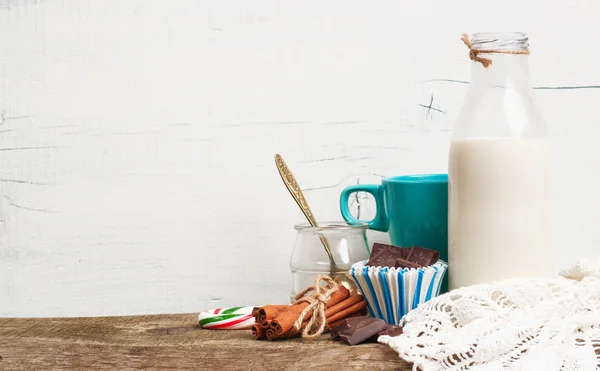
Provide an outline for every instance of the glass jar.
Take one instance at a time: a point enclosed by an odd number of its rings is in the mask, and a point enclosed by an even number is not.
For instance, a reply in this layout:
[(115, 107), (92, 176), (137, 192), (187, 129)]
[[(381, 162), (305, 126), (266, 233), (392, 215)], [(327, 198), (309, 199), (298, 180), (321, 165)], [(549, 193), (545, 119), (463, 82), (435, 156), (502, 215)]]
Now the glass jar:
[(545, 124), (536, 103), (528, 69), (528, 36), (522, 33), (479, 33), (472, 36), (471, 54), (492, 62), (487, 68), (479, 61), (473, 60), (469, 88), (464, 106), (458, 118), (451, 142), (449, 161), (449, 289), (510, 278), (528, 276), (546, 277), (552, 274), (549, 206), (550, 172), (550, 145)]
[[(318, 227), (312, 227), (307, 223), (296, 225), (297, 236), (290, 261), (293, 285), (291, 296), (292, 301), (296, 293), (314, 285), (315, 278), (319, 275), (333, 275), (333, 278), (340, 277), (343, 281), (351, 283), (344, 277), (354, 263), (368, 259), (370, 255), (366, 234), (369, 225), (364, 223), (349, 225), (344, 222), (321, 222)], [(336, 268), (332, 271), (329, 257), (322, 241), (323, 237), (330, 248)]]

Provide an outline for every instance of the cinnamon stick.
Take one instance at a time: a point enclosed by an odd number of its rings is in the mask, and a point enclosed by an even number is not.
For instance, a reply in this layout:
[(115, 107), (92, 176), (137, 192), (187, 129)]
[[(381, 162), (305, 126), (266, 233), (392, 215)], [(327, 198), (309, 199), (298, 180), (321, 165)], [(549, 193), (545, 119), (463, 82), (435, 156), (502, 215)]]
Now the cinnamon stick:
[(255, 339), (258, 340), (262, 340), (266, 338), (266, 329), (261, 326), (260, 324), (256, 323), (252, 326), (252, 333)]
[[(356, 294), (350, 296), (346, 299), (337, 304), (336, 304), (325, 310), (325, 317), (328, 318), (333, 315), (363, 300), (363, 296), (360, 294)], [(308, 321), (312, 315), (312, 311), (311, 313), (305, 317), (305, 321)]]
[(339, 285), (338, 290), (332, 294), (329, 300), (326, 305), (326, 309), (331, 307), (339, 303), (344, 300), (350, 296), (350, 292), (345, 286), (341, 285)]
[(278, 337), (273, 329), (270, 328), (266, 330), (265, 335), (268, 340), (273, 340), (284, 337), (285, 336), (280, 336)]
[(367, 304), (366, 300), (363, 299), (363, 300), (353, 305), (338, 312), (327, 319), (327, 323), (333, 323), (341, 319), (343, 319), (350, 315), (358, 312), (365, 308), (366, 308)]
[(270, 320), (266, 320), (268, 321), (265, 321), (259, 324), (262, 328), (266, 329), (270, 327), (272, 321)]
[[(280, 312), (275, 319), (271, 321), (270, 328), (274, 330), (277, 335), (280, 335), (289, 332), (292, 328), (294, 323), (299, 317), (301, 313), (309, 304), (305, 301), (300, 303), (291, 305), (288, 309)], [(338, 289), (331, 295), (326, 305), (326, 308), (330, 308), (346, 299), (350, 296), (350, 292), (346, 287), (339, 285)]]
[(274, 330), (276, 334), (280, 335), (286, 333), (291, 330), (295, 321), (297, 320), (301, 313), (309, 304), (308, 302), (302, 302), (302, 303), (291, 305), (288, 310), (280, 312), (280, 313), (274, 320), (270, 321), (270, 325), (269, 328)]
[(252, 311), (252, 315), (255, 319), (256, 322), (258, 319), (258, 311), (259, 311), (261, 307), (254, 307)]
[[(348, 307), (332, 315), (326, 319), (326, 330), (330, 330), (338, 326), (344, 319), (358, 315), (360, 315), (362, 310), (367, 307), (366, 300), (363, 300)], [(302, 327), (297, 331), (290, 327), (290, 330), (284, 333), (277, 333), (276, 329), (272, 327), (267, 329), (266, 336), (268, 340), (273, 340), (285, 338), (289, 338), (297, 335), (302, 332), (307, 325), (307, 322), (303, 322)]]
[(258, 315), (259, 316), (255, 317), (258, 323), (262, 323), (268, 320), (272, 320), (282, 311), (287, 309), (290, 305), (266, 305), (258, 308)]

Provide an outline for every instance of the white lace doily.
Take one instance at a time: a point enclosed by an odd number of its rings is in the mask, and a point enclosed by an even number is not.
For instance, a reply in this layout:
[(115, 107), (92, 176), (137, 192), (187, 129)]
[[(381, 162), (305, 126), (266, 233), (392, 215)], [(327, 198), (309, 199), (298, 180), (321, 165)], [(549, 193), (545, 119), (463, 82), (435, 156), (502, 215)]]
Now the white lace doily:
[(553, 279), (519, 279), (502, 281), (494, 284), (479, 285), (457, 289), (421, 305), (403, 318), (404, 334), (397, 337), (382, 336), (379, 341), (390, 346), (399, 353), (401, 358), (414, 364), (413, 370), (449, 370), (456, 371), (474, 370), (575, 371), (600, 369), (600, 270), (597, 264), (590, 265), (576, 264)]

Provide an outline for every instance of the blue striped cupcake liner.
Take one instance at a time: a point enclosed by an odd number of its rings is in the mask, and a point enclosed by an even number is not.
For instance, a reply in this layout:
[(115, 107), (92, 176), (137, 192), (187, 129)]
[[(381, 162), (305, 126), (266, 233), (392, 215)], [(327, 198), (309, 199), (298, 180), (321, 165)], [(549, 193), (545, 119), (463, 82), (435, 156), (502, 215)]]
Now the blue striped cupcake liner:
[(440, 287), (448, 266), (446, 262), (441, 260), (430, 266), (416, 269), (407, 269), (366, 266), (366, 260), (354, 264), (350, 270), (350, 275), (356, 283), (367, 301), (368, 311), (372, 317), (384, 320), (389, 324), (397, 325), (405, 314), (419, 305), (439, 295)]

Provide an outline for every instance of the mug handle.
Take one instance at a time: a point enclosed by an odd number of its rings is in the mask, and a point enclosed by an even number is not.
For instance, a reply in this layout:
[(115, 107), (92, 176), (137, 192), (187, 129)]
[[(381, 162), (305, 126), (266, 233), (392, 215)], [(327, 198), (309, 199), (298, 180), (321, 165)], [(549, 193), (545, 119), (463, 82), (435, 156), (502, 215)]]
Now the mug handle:
[[(340, 209), (343, 219), (350, 224), (357, 223), (367, 223), (370, 229), (386, 232), (389, 230), (389, 220), (384, 210), (384, 199), (383, 188), (381, 185), (365, 184), (360, 184), (347, 187), (343, 190), (340, 196)], [(357, 192), (366, 192), (370, 194), (374, 197), (376, 205), (376, 214), (374, 219), (370, 221), (362, 221), (357, 219), (352, 216), (348, 207), (348, 201), (351, 195)]]

